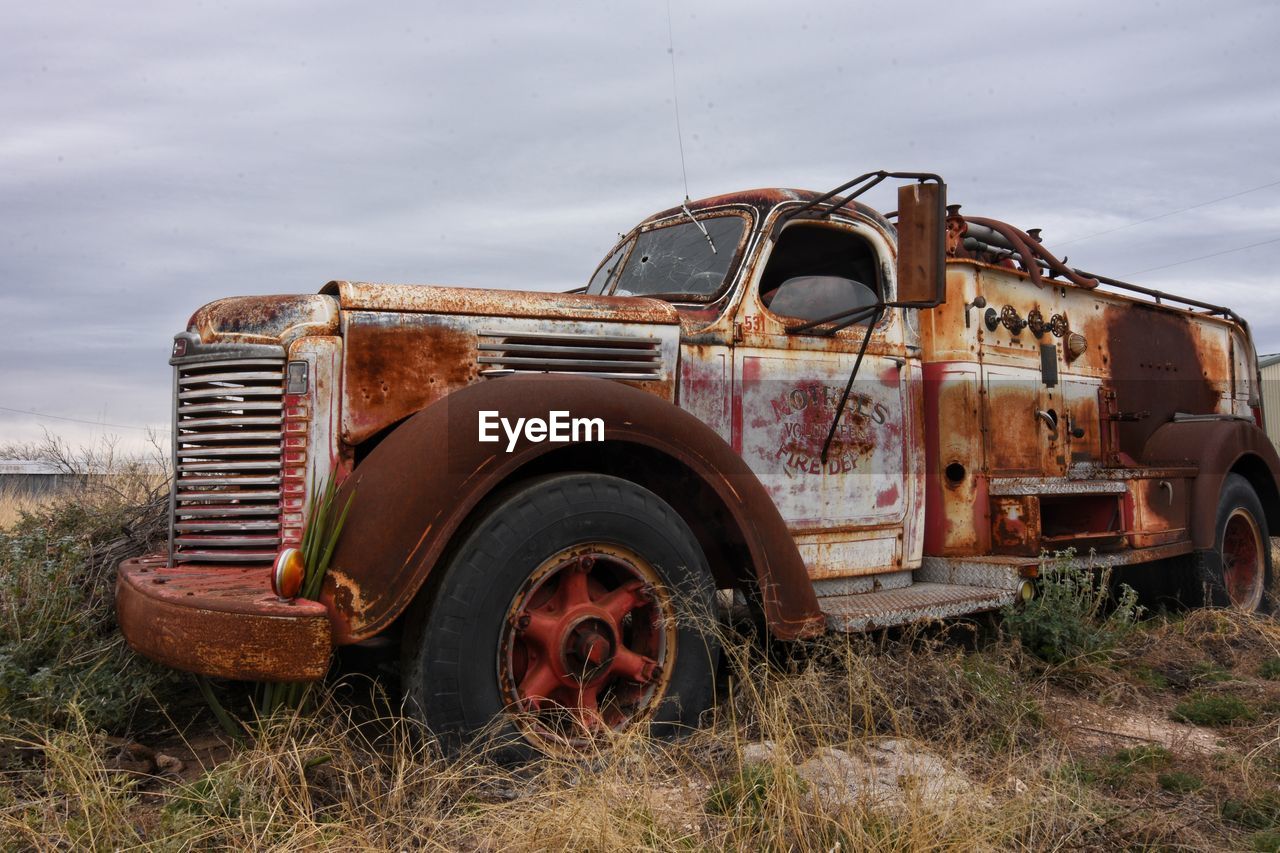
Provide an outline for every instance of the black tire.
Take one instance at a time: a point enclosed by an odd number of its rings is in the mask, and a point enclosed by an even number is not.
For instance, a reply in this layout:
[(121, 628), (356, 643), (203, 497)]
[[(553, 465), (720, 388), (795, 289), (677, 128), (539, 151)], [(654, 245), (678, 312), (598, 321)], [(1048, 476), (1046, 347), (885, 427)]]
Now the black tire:
[(1268, 608), (1268, 594), (1272, 579), (1272, 565), (1269, 533), (1262, 504), (1253, 488), (1245, 477), (1232, 473), (1225, 478), (1220, 495), (1215, 524), (1215, 544), (1213, 552), (1202, 555), (1200, 572), (1205, 592), (1205, 604), (1243, 610), (1247, 612), (1262, 612)]
[[(548, 476), (523, 485), (491, 505), (433, 577), (411, 612), (402, 661), (406, 703), (451, 750), (484, 733), (496, 737), (502, 760), (521, 760), (540, 753), (582, 749), (581, 733), (594, 747), (604, 731), (645, 725), (656, 736), (671, 736), (694, 727), (712, 702), (719, 646), (714, 629), (714, 586), (704, 556), (687, 524), (659, 496), (627, 480), (597, 474), (577, 473)], [(571, 612), (586, 612), (617, 600), (631, 608), (625, 615), (570, 619)], [(634, 680), (615, 672), (624, 656), (633, 661), (640, 646), (642, 659), (652, 665)], [(561, 620), (546, 635), (564, 639), (534, 642), (528, 616)], [(520, 690), (529, 682), (559, 674), (553, 688)], [(594, 673), (606, 681), (592, 688)], [(565, 673), (580, 663), (584, 673)]]

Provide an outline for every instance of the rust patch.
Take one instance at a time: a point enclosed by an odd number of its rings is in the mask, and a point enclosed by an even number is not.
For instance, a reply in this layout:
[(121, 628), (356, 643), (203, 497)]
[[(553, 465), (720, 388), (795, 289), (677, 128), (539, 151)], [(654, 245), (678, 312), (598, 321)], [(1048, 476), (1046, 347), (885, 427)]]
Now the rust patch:
[(328, 604), (348, 623), (362, 619), (367, 607), (362, 594), (360, 585), (346, 573), (331, 568), (326, 574), (325, 597)]
[(203, 306), (192, 315), (187, 329), (198, 334), (202, 342), (223, 341), (249, 343), (285, 344), (304, 335), (332, 335), (338, 331), (338, 305), (332, 297), (321, 295), (279, 295), (275, 296), (253, 296), (224, 298)]
[(1220, 359), (1208, 363), (1201, 352), (1188, 318), (1137, 303), (1106, 311), (1105, 319), (1111, 378), (1108, 384), (1115, 390), (1118, 422), (1118, 451), (1140, 460), (1147, 441), (1160, 426), (1171, 421), (1175, 413), (1205, 414), (1216, 411), (1220, 398), (1213, 381), (1226, 381), (1226, 364)]
[(327, 285), (322, 292), (338, 296), (343, 310), (392, 312), (400, 314), (424, 313), (429, 314), (510, 317), (541, 319), (608, 321), (676, 325), (680, 322), (674, 306), (656, 299), (636, 297), (593, 296), (577, 293), (561, 293), (422, 285), (382, 284), (336, 281)]
[(117, 617), (124, 637), (136, 651), (169, 667), (216, 677), (273, 681), (317, 680), (327, 673), (332, 646), (330, 621), (322, 603), (304, 600), (280, 601), (270, 591), (270, 573), (261, 569), (241, 570), (222, 568), (171, 568), (161, 555), (123, 561), (119, 569), (116, 592)]
[(390, 424), (396, 423), (436, 400), (478, 379), (475, 332), (446, 325), (442, 318), (359, 312), (354, 312), (347, 317), (347, 327), (343, 417), (344, 438), (348, 443), (357, 444)]
[(1004, 554), (1033, 555), (1038, 552), (1040, 532), (1038, 498), (1033, 497), (994, 497), (990, 498), (991, 510), (992, 552)]

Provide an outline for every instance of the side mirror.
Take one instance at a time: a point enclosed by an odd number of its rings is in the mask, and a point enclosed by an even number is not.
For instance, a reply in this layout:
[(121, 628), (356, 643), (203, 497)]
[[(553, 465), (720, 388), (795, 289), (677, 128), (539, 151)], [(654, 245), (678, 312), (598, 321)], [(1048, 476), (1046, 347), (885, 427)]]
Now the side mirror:
[(945, 185), (939, 182), (921, 182), (900, 186), (898, 192), (898, 219), (897, 299), (894, 304), (903, 307), (929, 308), (942, 304), (945, 299)]

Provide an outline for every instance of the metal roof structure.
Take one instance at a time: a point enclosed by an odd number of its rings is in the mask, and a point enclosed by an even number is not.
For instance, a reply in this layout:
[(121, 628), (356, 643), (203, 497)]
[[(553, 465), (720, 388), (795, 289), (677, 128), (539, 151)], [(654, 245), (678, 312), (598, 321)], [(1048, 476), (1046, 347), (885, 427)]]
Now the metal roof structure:
[(52, 475), (67, 474), (68, 472), (51, 463), (41, 461), (25, 460), (0, 460), (0, 475)]

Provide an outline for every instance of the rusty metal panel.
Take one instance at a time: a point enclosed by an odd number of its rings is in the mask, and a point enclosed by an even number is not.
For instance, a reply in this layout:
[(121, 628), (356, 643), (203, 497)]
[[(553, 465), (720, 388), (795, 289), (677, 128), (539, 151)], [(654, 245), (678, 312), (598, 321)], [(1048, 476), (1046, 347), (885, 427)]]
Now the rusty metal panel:
[(895, 527), (887, 529), (883, 528), (844, 534), (799, 534), (795, 536), (797, 547), (812, 580), (823, 580), (870, 575), (886, 572), (886, 567), (900, 567), (902, 560), (902, 544), (899, 529)]
[[(1121, 454), (1139, 462), (1146, 439), (1176, 412), (1248, 414), (1240, 400), (1248, 397), (1248, 390), (1233, 384), (1233, 339), (1247, 349), (1242, 333), (1227, 320), (1144, 301), (1099, 289), (1085, 289), (1063, 281), (1043, 280), (1037, 287), (1024, 273), (1007, 267), (951, 260), (948, 265), (948, 304), (935, 311), (924, 343), (926, 360), (965, 356), (982, 361), (985, 373), (1000, 386), (989, 384), (988, 415), (1007, 435), (995, 457), (987, 459), (993, 474), (1064, 473), (1076, 453), (1082, 461), (1101, 458), (1109, 426), (1095, 396), (1100, 385), (1115, 395), (1115, 413), (1125, 418), (1114, 423), (1115, 445), (1111, 464), (1118, 464)], [(1047, 389), (1040, 380), (1039, 350), (1052, 343), (1059, 353), (1059, 387)], [(1034, 412), (1052, 410), (1059, 419), (1056, 439)], [(1032, 456), (1038, 444), (1039, 460)], [(973, 305), (981, 297), (984, 307)]]
[(732, 441), (731, 419), (732, 353), (728, 346), (712, 344), (686, 344), (681, 346), (680, 364), (679, 405), (711, 428), (726, 442)]
[(907, 459), (904, 479), (906, 496), (905, 516), (902, 531), (902, 566), (909, 568), (919, 567), (923, 556), (926, 520), (927, 458), (924, 441), (925, 394), (924, 372), (920, 364), (913, 360), (904, 365), (907, 396), (903, 410), (903, 434)]
[(324, 483), (328, 477), (335, 477), (339, 483), (350, 470), (352, 460), (349, 447), (336, 439), (341, 435), (341, 395), (343, 338), (336, 336), (311, 336), (296, 340), (289, 348), (289, 360), (307, 363), (308, 389), (305, 395), (285, 395), (285, 408), (283, 460), (286, 477), (283, 490), (282, 538), (285, 546), (299, 545), (311, 484)]
[(332, 648), (330, 621), (324, 605), (309, 600), (281, 601), (270, 590), (270, 573), (261, 569), (230, 569), (223, 567), (199, 569), (169, 567), (161, 554), (124, 561), (119, 568), (116, 595), (117, 618), (125, 638), (135, 650), (152, 659), (178, 669), (212, 676), (248, 680), (281, 681), (318, 680), (327, 672)]
[(1130, 481), (1131, 499), (1129, 503), (1131, 518), (1129, 525), (1131, 532), (1129, 539), (1132, 548), (1142, 548), (1166, 544), (1187, 538), (1190, 506), (1190, 486), (1184, 478), (1152, 478)]
[(796, 358), (780, 352), (735, 352), (738, 379), (734, 389), (734, 446), (758, 475), (795, 532), (857, 527), (901, 521), (904, 516), (904, 469), (906, 461), (901, 418), (905, 396), (896, 366), (886, 365), (879, 381), (857, 381), (826, 462), (820, 456), (852, 358)]
[(1043, 458), (1045, 425), (1037, 419), (1036, 412), (1048, 408), (1042, 404), (1037, 374), (1029, 369), (986, 365), (983, 372), (984, 413), (987, 427), (984, 431), (986, 463), (992, 476), (1036, 475), (1045, 473)]
[(924, 436), (928, 464), (925, 554), (973, 554), (985, 552), (989, 546), (988, 510), (985, 493), (984, 457), (979, 367), (977, 363), (936, 362), (925, 365), (923, 370), (925, 401)]
[[(1145, 448), (1149, 460), (1173, 466), (1192, 465), (1196, 470), (1196, 476), (1191, 486), (1191, 538), (1197, 548), (1210, 548), (1214, 545), (1217, 503), (1223, 479), (1243, 459), (1257, 475), (1276, 483), (1280, 482), (1280, 456), (1264, 432), (1249, 420), (1217, 420), (1167, 423), (1161, 426), (1152, 436)], [(1268, 511), (1280, 509), (1272, 505)]]
[(414, 313), (571, 321), (586, 321), (678, 325), (678, 314), (671, 304), (657, 299), (494, 289), (336, 281), (327, 285), (324, 292), (337, 295), (343, 311), (371, 311), (398, 314)]
[(992, 552), (997, 554), (1034, 555), (1039, 553), (1041, 541), (1040, 503), (1037, 496), (1016, 495), (1012, 496), (992, 496), (990, 500), (991, 508)]
[[(492, 342), (507, 337), (524, 341), (537, 340), (539, 335), (577, 336), (577, 340), (619, 346), (628, 339), (652, 349), (652, 377), (630, 383), (663, 399), (675, 399), (680, 328), (674, 325), (606, 320), (538, 319), (516, 315), (445, 315), (383, 311), (343, 310), (345, 359), (342, 382), (343, 441), (356, 445), (449, 394), (476, 382), (493, 381), (486, 373), (496, 366), (484, 360), (493, 358)], [(567, 363), (561, 371), (573, 369)]]
[(203, 306), (194, 313), (188, 322), (188, 329), (197, 334), (202, 342), (287, 344), (304, 335), (332, 335), (338, 330), (339, 312), (337, 300), (327, 295), (304, 295), (250, 296), (224, 298)]
[(1068, 457), (1072, 464), (1096, 462), (1102, 458), (1102, 433), (1103, 427), (1098, 408), (1098, 392), (1100, 380), (1093, 377), (1072, 376), (1061, 383), (1061, 397), (1064, 409), (1063, 418), (1063, 438), (1069, 449)]

